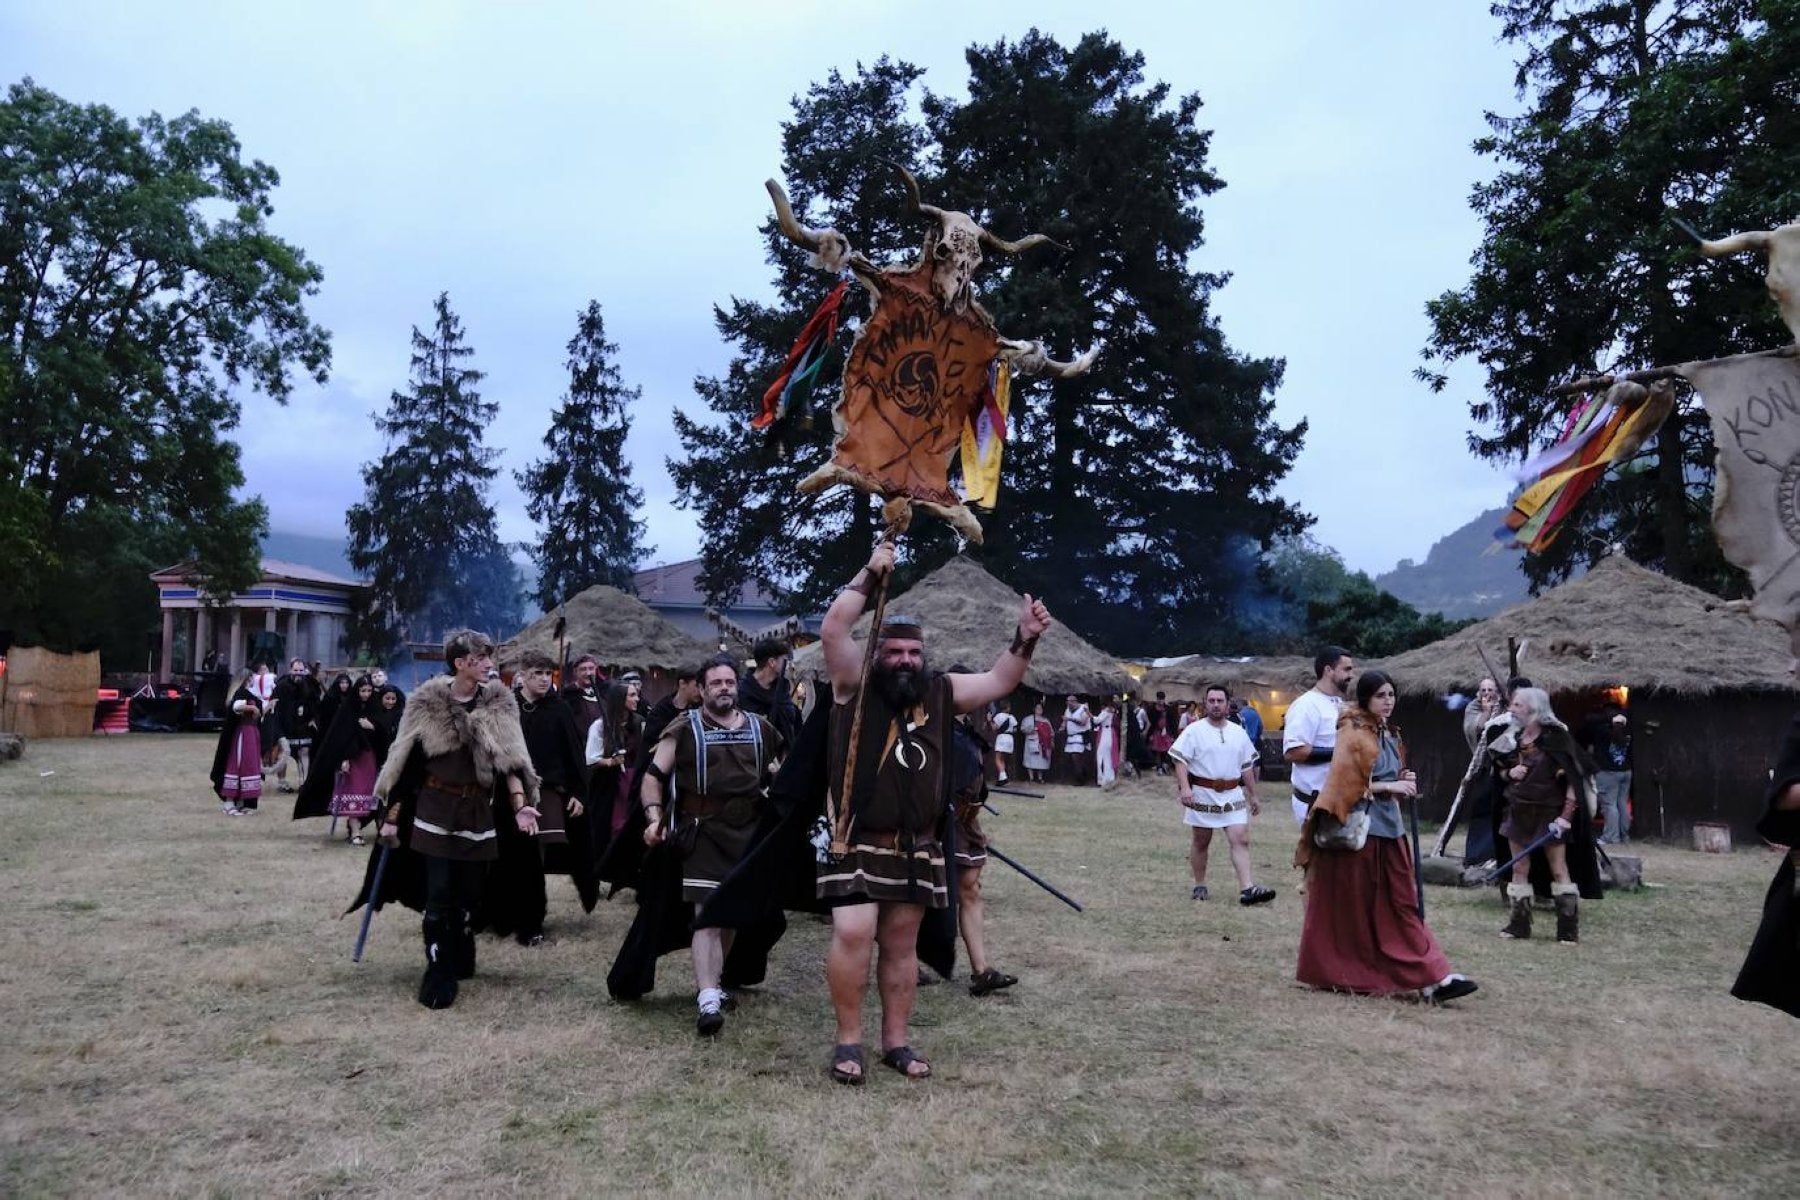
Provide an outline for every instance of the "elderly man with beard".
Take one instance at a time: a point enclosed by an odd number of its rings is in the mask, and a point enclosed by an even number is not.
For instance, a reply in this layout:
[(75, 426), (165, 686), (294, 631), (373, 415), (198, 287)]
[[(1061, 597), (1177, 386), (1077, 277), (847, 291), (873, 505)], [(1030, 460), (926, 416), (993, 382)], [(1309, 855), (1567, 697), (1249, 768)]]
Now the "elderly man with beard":
[[(722, 656), (706, 663), (701, 672), (702, 705), (669, 723), (658, 742), (642, 782), (642, 801), (647, 821), (643, 839), (652, 849), (670, 835), (682, 859), (681, 899), (697, 905), (705, 901), (750, 849), (758, 828), (768, 783), (786, 744), (769, 719), (738, 708), (739, 668), (734, 660)], [(697, 1032), (702, 1036), (716, 1036), (724, 1026), (723, 970), (736, 931), (714, 927), (695, 927), (691, 943), (697, 990)]]
[[(1014, 638), (985, 674), (934, 673), (927, 664), (921, 627), (913, 620), (892, 615), (869, 635), (879, 640), (867, 689), (862, 688), (863, 655), (851, 631), (877, 581), (893, 570), (894, 546), (884, 542), (827, 612), (820, 634), (831, 687), (827, 810), (834, 826), (831, 853), (818, 865), (818, 896), (833, 906), (833, 933), (826, 969), (838, 1029), (831, 1064), (831, 1077), (845, 1084), (863, 1083), (862, 1006), (872, 958), (878, 946), (882, 1063), (912, 1079), (928, 1077), (931, 1067), (909, 1046), (908, 1027), (918, 982), (917, 936), (926, 908), (948, 907), (948, 876), (938, 827), (945, 820), (952, 719), (1006, 697), (1020, 685), (1039, 638), (1051, 623), (1046, 606), (1026, 595)], [(846, 779), (860, 690), (864, 690), (853, 780)]]

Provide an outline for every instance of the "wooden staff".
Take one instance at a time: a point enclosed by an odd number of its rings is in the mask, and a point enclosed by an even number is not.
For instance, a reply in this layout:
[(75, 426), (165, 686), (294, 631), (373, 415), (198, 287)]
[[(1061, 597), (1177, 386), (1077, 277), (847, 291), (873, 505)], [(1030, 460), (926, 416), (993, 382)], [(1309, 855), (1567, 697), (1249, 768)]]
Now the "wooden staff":
[[(837, 797), (837, 811), (834, 815), (829, 852), (835, 858), (841, 858), (849, 853), (848, 837), (859, 747), (866, 704), (867, 687), (878, 645), (892, 570), (882, 575), (876, 585), (875, 603), (867, 635), (849, 737), (841, 796)], [(878, 544), (883, 542), (896, 544), (910, 523), (911, 505), (905, 498), (888, 499), (882, 508), (886, 524)]]

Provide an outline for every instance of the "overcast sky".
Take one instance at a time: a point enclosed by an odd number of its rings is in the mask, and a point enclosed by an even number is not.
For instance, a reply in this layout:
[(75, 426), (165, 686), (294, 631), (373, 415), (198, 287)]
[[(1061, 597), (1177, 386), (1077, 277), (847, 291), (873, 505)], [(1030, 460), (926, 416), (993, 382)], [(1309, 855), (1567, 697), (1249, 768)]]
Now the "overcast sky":
[(1512, 111), (1512, 58), (1484, 4), (1415, 0), (1374, 6), (1327, 0), (1139, 4), (862, 2), (456, 3), (445, 1), (281, 4), (0, 0), (0, 77), (30, 77), (73, 102), (103, 102), (129, 117), (194, 109), (232, 124), (246, 152), (280, 170), (272, 230), (302, 247), (326, 275), (309, 311), (333, 334), (335, 370), (326, 386), (303, 385), (285, 408), (248, 396), (239, 433), (250, 489), (266, 499), (275, 529), (341, 536), (343, 510), (361, 496), (360, 465), (383, 452), (369, 418), (407, 378), (410, 326), (428, 323), (435, 294), (448, 290), (500, 412), (488, 444), (505, 449), (495, 495), (505, 539), (534, 536), (510, 472), (534, 458), (565, 381), (562, 363), (578, 310), (598, 298), (626, 381), (644, 388), (629, 445), (658, 562), (693, 557), (702, 535), (675, 503), (663, 459), (679, 451), (668, 413), (705, 411), (690, 384), (729, 359), (710, 321), (713, 304), (770, 292), (756, 228), (769, 209), (761, 182), (780, 168), (779, 132), (792, 98), (826, 75), (887, 54), (919, 64), (934, 91), (963, 94), (965, 46), (1018, 37), (1034, 25), (1069, 45), (1099, 26), (1146, 57), (1146, 77), (1201, 96), (1223, 192), (1206, 202), (1207, 243), (1194, 266), (1233, 273), (1213, 302), (1228, 340), (1239, 352), (1287, 358), (1277, 418), (1312, 422), (1306, 446), (1280, 492), (1318, 519), (1314, 534), (1357, 568), (1380, 573), (1507, 497), (1507, 480), (1466, 452), (1466, 402), (1480, 375), (1465, 367), (1437, 397), (1410, 378), (1426, 335), (1425, 300), (1464, 281), (1480, 232), (1466, 196), (1490, 168), (1469, 150), (1486, 110)]

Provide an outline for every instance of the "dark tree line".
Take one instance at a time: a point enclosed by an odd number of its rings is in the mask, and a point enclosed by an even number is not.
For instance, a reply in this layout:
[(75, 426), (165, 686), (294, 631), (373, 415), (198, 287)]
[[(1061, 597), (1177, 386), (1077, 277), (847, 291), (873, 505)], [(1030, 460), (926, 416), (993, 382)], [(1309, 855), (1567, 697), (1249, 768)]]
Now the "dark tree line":
[[(1484, 393), (1470, 402), (1473, 451), (1486, 459), (1518, 461), (1550, 440), (1570, 409), (1549, 390), (1576, 373), (1672, 364), (1776, 346), (1788, 340), (1763, 289), (1760, 264), (1705, 261), (1669, 218), (1674, 214), (1712, 235), (1782, 223), (1800, 214), (1800, 69), (1800, 3), (1795, 0), (1508, 0), (1490, 9), (1519, 55), (1516, 82), (1522, 111), (1487, 116), (1492, 131), (1474, 146), (1499, 172), (1470, 197), (1487, 228), (1468, 283), (1426, 306), (1433, 327), (1420, 376), (1443, 389), (1447, 363), (1472, 357), (1485, 371)], [(1676, 412), (1632, 464), (1607, 474), (1549, 550), (1526, 561), (1534, 586), (1562, 579), (1616, 542), (1632, 557), (1691, 583), (1736, 594), (1743, 581), (1722, 559), (1710, 534), (1713, 446), (1707, 419), (1685, 386)]]

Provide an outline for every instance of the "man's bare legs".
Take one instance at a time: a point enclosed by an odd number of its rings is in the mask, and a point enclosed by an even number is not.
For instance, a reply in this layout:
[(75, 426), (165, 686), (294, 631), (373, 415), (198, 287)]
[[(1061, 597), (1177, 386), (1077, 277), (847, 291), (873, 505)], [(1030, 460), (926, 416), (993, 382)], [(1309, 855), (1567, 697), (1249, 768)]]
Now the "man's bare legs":
[[(916, 938), (924, 910), (920, 905), (893, 903), (840, 906), (833, 910), (833, 934), (825, 968), (837, 1026), (836, 1039), (838, 1045), (861, 1045), (862, 1035), (862, 1007), (871, 959), (877, 946), (881, 949), (877, 972), (882, 1007), (881, 1048), (885, 1050), (907, 1045), (907, 1030), (917, 988)], [(922, 1061), (908, 1068), (908, 1074), (924, 1075), (930, 1069)]]

